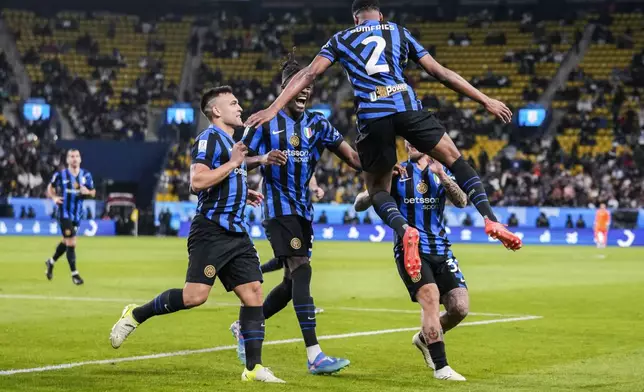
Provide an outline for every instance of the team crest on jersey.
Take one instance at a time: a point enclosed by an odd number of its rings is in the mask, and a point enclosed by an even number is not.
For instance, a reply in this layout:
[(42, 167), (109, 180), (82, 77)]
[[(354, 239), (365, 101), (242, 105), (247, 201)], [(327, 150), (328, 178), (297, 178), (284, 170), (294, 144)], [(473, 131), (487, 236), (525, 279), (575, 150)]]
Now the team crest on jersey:
[(303, 132), (306, 137), (307, 138), (311, 138), (313, 136), (313, 132), (312, 128), (309, 127), (305, 127), (303, 130)]
[(73, 185), (75, 189), (79, 189), (80, 188), (80, 184), (77, 182), (75, 182), (74, 185)]
[(207, 265), (204, 269), (204, 275), (208, 278), (212, 278), (215, 276), (216, 272), (215, 267), (212, 265)]
[(300, 239), (296, 237), (295, 237), (290, 241), (290, 245), (293, 249), (297, 250), (301, 248), (302, 244)]
[(65, 235), (67, 236), (71, 235), (71, 231), (68, 229), (67, 228), (64, 232)]
[(422, 276), (421, 272), (419, 271), (417, 275), (417, 276), (411, 278), (411, 279), (413, 283), (417, 283), (421, 280)]
[(300, 144), (300, 138), (296, 135), (292, 135), (289, 139), (289, 143), (294, 147), (298, 147)]
[(424, 181), (420, 181), (416, 186), (416, 189), (419, 193), (424, 194), (429, 190), (429, 186)]

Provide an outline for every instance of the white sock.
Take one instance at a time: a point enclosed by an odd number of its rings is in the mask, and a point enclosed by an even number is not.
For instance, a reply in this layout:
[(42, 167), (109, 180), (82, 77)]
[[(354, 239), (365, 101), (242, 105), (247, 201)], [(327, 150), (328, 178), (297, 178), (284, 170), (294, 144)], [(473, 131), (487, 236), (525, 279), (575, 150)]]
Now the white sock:
[(49, 264), (53, 265), (55, 262), (56, 261), (52, 259), (54, 258), (51, 258), (48, 260)]
[(319, 344), (317, 344), (306, 348), (307, 353), (308, 361), (312, 363), (322, 351)]
[(75, 270), (71, 272), (71, 275), (74, 276), (78, 276), (79, 274), (77, 270)]

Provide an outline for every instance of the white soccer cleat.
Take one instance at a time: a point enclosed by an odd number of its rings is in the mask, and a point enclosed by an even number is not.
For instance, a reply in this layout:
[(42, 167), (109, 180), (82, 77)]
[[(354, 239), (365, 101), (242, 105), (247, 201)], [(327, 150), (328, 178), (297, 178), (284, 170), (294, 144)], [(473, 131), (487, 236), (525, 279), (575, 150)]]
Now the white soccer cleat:
[(466, 378), (461, 375), (455, 371), (449, 366), (446, 366), (442, 368), (434, 371), (434, 378), (441, 380), (458, 381), (466, 381)]
[(245, 369), (241, 377), (242, 381), (253, 381), (271, 383), (285, 383), (285, 381), (276, 377), (269, 368), (266, 368), (261, 365), (257, 364), (252, 371)]
[(419, 349), (422, 354), (427, 366), (432, 369), (435, 369), (435, 364), (434, 364), (429, 351), (428, 347), (421, 341), (420, 336), (420, 332), (418, 332), (413, 336), (412, 340), (412, 344), (413, 344)]
[(134, 304), (130, 304), (125, 307), (119, 320), (115, 324), (112, 329), (110, 335), (110, 340), (112, 347), (116, 349), (120, 347), (129, 335), (138, 327), (139, 323), (133, 318), (132, 314), (132, 310), (138, 306)]

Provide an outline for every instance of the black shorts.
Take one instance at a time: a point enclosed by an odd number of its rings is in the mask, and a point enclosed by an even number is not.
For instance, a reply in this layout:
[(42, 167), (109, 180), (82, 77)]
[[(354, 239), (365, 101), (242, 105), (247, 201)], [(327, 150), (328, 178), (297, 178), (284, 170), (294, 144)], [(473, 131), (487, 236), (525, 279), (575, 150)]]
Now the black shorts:
[(357, 149), (363, 170), (367, 172), (380, 173), (391, 169), (397, 163), (396, 144), (396, 136), (401, 136), (413, 145), (419, 152), (429, 153), (439, 142), (446, 131), (442, 124), (431, 113), (424, 111), (409, 111), (394, 114), (374, 120), (366, 125), (361, 131), (357, 139)]
[(185, 282), (206, 284), (213, 286), (217, 275), (228, 293), (240, 285), (256, 281), (263, 282), (258, 254), (248, 234), (228, 231), (219, 225), (207, 219), (202, 214), (196, 214), (192, 221), (188, 238), (187, 245), (189, 256), (189, 262)]
[(401, 251), (396, 259), (396, 262), (399, 274), (405, 285), (413, 302), (417, 302), (415, 297), (418, 290), (423, 286), (427, 284), (435, 283), (438, 287), (441, 297), (453, 289), (458, 288), (467, 288), (464, 277), (459, 267), (458, 261), (453, 257), (434, 255), (430, 255), (421, 253), (421, 274), (420, 279), (416, 282), (408, 275), (404, 267), (404, 257)]
[(313, 239), (313, 233), (312, 222), (298, 215), (286, 215), (267, 220), (263, 222), (267, 237), (273, 249), (275, 257), (305, 256), (310, 258), (312, 253)]
[(76, 237), (79, 224), (80, 223), (69, 219), (61, 219), (60, 221), (59, 219), (59, 224), (61, 231), (62, 234), (64, 238), (72, 238)]

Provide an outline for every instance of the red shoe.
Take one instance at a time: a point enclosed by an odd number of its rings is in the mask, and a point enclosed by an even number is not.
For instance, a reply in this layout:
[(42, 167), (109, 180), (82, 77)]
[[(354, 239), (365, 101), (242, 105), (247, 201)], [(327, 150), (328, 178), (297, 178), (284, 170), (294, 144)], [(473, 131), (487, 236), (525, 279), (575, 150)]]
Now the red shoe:
[(508, 230), (502, 223), (492, 221), (485, 217), (485, 233), (489, 236), (500, 241), (507, 249), (515, 251), (520, 249), (522, 246), (522, 242), (520, 238), (513, 233)]
[(404, 262), (405, 270), (412, 279), (418, 279), (420, 274), (421, 266), (421, 261), (419, 253), (419, 234), (418, 230), (410, 226), (406, 230), (403, 239)]

